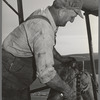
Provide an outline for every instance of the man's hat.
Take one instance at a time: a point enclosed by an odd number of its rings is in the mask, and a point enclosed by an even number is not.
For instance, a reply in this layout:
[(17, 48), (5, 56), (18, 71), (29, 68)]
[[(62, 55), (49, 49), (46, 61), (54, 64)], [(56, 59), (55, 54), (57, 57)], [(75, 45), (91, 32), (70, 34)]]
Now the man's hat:
[(65, 8), (74, 10), (82, 19), (83, 17), (83, 16), (81, 12), (82, 7), (83, 3), (82, 0), (55, 0), (53, 3), (53, 5), (57, 8)]

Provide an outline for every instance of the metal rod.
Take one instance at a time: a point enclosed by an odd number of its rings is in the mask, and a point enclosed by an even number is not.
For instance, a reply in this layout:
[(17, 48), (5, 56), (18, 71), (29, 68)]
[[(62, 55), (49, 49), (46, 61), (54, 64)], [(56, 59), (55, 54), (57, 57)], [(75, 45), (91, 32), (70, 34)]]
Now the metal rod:
[(94, 81), (93, 83), (92, 81), (93, 89), (94, 99), (97, 100), (98, 100), (97, 97), (97, 86), (96, 82), (97, 84), (96, 76), (95, 65), (93, 56), (93, 52), (92, 41), (91, 31), (90, 27), (89, 14), (85, 12), (85, 16), (87, 29), (87, 32), (89, 45), (90, 59), (91, 64), (92, 74)]
[(22, 0), (17, 0), (18, 9), (19, 17), (19, 24), (20, 24), (24, 21), (23, 12)]
[(40, 91), (47, 89), (49, 89), (49, 87), (47, 86), (46, 86), (32, 90), (30, 90), (30, 93), (32, 93)]
[(3, 0), (14, 12), (19, 16), (18, 12), (5, 0)]

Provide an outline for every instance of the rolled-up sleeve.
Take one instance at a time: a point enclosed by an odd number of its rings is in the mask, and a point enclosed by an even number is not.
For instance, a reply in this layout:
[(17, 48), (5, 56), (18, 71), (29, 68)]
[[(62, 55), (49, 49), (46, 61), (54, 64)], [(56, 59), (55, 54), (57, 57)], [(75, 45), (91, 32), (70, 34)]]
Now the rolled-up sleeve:
[(41, 83), (46, 83), (50, 81), (52, 79), (53, 79), (56, 74), (56, 72), (53, 66), (54, 64), (53, 53), (54, 37), (52, 34), (53, 34), (52, 31), (48, 30), (49, 29), (45, 29), (41, 28), (43, 29), (39, 32), (37, 34), (35, 37), (33, 44), (33, 48), (35, 56), (36, 63), (37, 69), (37, 76), (39, 79)]

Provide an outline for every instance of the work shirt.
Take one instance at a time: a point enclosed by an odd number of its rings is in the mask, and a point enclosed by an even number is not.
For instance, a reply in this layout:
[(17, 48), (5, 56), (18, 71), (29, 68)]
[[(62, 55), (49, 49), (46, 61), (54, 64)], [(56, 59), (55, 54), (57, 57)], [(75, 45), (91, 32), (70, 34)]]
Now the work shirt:
[[(29, 57), (33, 56), (32, 53), (33, 51), (34, 52), (35, 58), (37, 69), (37, 76), (40, 80), (42, 83), (46, 83), (51, 80), (55, 76), (56, 72), (54, 69), (53, 64), (54, 66), (53, 51), (53, 47), (55, 44), (55, 36), (57, 29), (57, 28), (54, 21), (52, 16), (48, 8), (44, 9), (46, 10), (42, 10), (40, 9), (32, 13), (29, 17), (29, 18), (35, 15), (42, 15), (48, 18), (50, 22), (50, 23), (45, 20), (41, 19), (42, 18), (38, 18), (32, 19), (32, 18), (26, 21), (21, 24), (10, 33), (6, 38), (3, 43), (3, 47), (4, 49), (12, 54), (17, 57)], [(30, 49), (31, 46), (31, 50)], [(32, 50), (32, 52), (31, 51)]]

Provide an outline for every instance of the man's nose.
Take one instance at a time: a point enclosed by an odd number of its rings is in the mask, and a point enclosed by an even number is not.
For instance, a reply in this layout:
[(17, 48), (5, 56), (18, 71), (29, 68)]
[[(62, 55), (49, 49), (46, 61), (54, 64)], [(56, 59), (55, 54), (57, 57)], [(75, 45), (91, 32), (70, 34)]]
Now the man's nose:
[(71, 18), (70, 22), (73, 23), (73, 22), (75, 18)]

